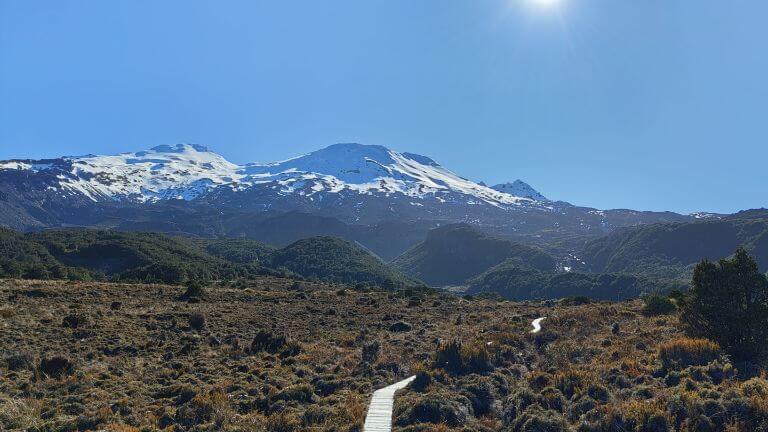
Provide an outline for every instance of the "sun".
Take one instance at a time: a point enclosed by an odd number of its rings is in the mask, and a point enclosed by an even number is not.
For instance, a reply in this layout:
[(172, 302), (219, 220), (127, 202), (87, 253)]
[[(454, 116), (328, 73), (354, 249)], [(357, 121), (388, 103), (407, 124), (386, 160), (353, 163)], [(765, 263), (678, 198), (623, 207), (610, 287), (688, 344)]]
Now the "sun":
[(542, 8), (552, 8), (557, 6), (560, 2), (560, 0), (528, 0), (531, 4), (537, 7)]

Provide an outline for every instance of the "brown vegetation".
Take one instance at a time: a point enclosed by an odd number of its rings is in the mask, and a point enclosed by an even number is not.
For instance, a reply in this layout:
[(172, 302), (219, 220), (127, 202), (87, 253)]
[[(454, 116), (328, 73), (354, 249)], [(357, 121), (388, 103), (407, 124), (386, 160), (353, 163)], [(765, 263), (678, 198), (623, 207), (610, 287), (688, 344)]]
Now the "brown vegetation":
[[(418, 379), (395, 400), (395, 431), (579, 431), (756, 430), (768, 427), (768, 382), (760, 365), (732, 363), (713, 341), (686, 338), (678, 328), (677, 314), (654, 316), (643, 313), (644, 302), (610, 303), (519, 303), (414, 292), (366, 292), (336, 285), (306, 283), (296, 286), (284, 279), (264, 278), (244, 284), (205, 287), (204, 301), (188, 302), (183, 287), (89, 283), (0, 281), (0, 411), (0, 430), (117, 430), (360, 431), (372, 391), (415, 373)], [(530, 334), (532, 318), (546, 316), (541, 333)]]

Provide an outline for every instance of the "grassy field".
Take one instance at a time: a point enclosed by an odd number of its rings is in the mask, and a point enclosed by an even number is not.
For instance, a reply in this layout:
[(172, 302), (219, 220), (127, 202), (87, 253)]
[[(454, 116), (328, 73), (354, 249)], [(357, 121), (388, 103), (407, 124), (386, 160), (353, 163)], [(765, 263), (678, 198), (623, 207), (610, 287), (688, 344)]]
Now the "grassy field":
[[(641, 313), (642, 301), (565, 306), (462, 298), (443, 294), (360, 292), (339, 286), (263, 278), (244, 286), (209, 286), (201, 299), (183, 300), (183, 288), (170, 286), (0, 280), (0, 430), (123, 430), (360, 431), (371, 391), (417, 373), (417, 380), (395, 400), (396, 431), (558, 431), (766, 430), (768, 423), (768, 384), (759, 365), (732, 365), (713, 343), (685, 338), (676, 326), (676, 315), (648, 317)], [(541, 334), (530, 335), (532, 318), (546, 316)]]

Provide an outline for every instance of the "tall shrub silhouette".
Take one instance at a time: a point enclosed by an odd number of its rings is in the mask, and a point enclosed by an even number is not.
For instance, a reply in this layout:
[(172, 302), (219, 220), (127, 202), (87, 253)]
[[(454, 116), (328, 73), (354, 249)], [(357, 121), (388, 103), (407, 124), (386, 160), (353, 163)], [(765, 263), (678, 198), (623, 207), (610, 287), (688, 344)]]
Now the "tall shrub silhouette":
[(749, 256), (744, 249), (739, 248), (732, 259), (723, 259), (717, 263), (703, 261), (696, 266), (693, 277), (693, 286), (683, 305), (681, 319), (687, 333), (695, 337), (705, 337), (717, 342), (724, 350), (738, 359), (747, 360), (754, 359), (764, 352), (768, 339), (768, 280), (759, 272), (755, 260)]

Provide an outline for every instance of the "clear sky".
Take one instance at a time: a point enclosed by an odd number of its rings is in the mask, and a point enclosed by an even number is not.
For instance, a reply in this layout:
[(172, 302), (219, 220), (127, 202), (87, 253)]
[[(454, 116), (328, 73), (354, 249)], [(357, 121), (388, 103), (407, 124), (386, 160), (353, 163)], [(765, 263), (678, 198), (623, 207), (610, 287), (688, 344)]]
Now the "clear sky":
[(346, 0), (142, 1), (0, 0), (0, 159), (119, 152), (182, 142), (205, 144), (235, 162), (279, 160), (338, 142), (360, 142), (428, 155), (463, 176), (492, 183), (522, 178), (549, 197), (601, 208), (729, 212), (768, 205), (768, 2), (764, 0), (548, 0), (476, 0)]

